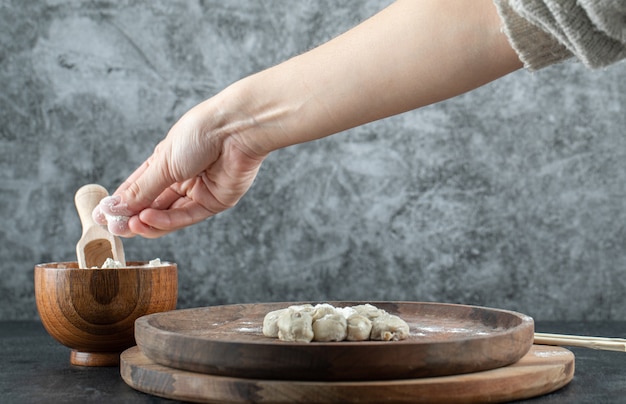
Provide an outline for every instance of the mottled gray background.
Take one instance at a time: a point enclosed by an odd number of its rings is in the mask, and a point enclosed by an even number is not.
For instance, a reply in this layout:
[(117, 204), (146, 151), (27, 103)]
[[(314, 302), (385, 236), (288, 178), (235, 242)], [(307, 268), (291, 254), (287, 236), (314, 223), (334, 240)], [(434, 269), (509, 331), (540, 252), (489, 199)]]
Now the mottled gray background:
[[(412, 300), (474, 304), (518, 310), (539, 319), (626, 319), (626, 65), (622, 63), (598, 72), (571, 62), (532, 73), (520, 71), (462, 97), (349, 131), (326, 139), (278, 151), (266, 160), (254, 186), (237, 207), (203, 223), (158, 240), (133, 239), (124, 241), (128, 259), (142, 260), (160, 257), (180, 264), (180, 307), (283, 300)], [(36, 319), (33, 291), (33, 265), (41, 262), (75, 260), (75, 244), (81, 232), (72, 194), (84, 183), (98, 182), (112, 191), (150, 152), (182, 113), (236, 80), (318, 45), (383, 8), (390, 1), (134, 1), (0, 0), (0, 319)]]

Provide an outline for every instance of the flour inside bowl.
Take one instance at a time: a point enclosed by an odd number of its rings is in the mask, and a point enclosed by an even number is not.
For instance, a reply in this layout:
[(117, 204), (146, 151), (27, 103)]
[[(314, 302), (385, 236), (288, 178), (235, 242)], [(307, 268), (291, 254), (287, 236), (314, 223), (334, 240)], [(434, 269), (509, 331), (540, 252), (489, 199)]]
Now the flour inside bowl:
[[(125, 267), (125, 265), (119, 261), (109, 258), (108, 257), (100, 268), (102, 269), (117, 268), (121, 268)], [(144, 267), (158, 267), (163, 265), (160, 259), (158, 258), (154, 258), (156, 259), (151, 260), (146, 264), (141, 266)], [(94, 267), (91, 269), (98, 269), (98, 267)]]

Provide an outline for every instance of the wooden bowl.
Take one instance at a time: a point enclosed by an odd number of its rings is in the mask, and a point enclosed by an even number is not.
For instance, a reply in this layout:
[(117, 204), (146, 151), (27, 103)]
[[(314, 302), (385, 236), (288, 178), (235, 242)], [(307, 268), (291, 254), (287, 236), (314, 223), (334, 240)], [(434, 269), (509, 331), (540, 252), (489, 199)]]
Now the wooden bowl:
[(163, 262), (162, 266), (152, 267), (146, 266), (147, 262), (128, 262), (126, 267), (103, 269), (79, 269), (77, 262), (61, 262), (35, 265), (34, 280), (36, 303), (41, 320), (48, 333), (60, 343), (72, 349), (70, 357), (70, 364), (84, 366), (118, 366), (121, 352), (135, 344), (134, 333), (134, 321), (144, 315), (175, 309), (177, 300), (177, 264)]

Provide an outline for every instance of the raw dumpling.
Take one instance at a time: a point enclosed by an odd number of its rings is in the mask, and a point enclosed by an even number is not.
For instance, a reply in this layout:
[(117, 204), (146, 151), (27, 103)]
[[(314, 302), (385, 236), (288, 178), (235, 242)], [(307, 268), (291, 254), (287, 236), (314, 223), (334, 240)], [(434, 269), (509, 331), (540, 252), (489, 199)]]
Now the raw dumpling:
[(350, 316), (347, 320), (347, 333), (346, 340), (351, 341), (365, 341), (370, 339), (370, 335), (372, 327), (372, 322), (366, 317), (357, 313)]
[(264, 318), (263, 325), (263, 333), (265, 336), (274, 338), (278, 337), (278, 319), (282, 313), (289, 309), (280, 309), (269, 312)]
[(370, 304), (364, 304), (351, 307), (359, 314), (364, 316), (373, 321), (376, 318), (388, 314), (385, 310), (378, 308)]
[(341, 313), (330, 313), (314, 321), (312, 326), (314, 335), (313, 340), (321, 342), (342, 341), (347, 337), (347, 320)]
[(345, 306), (347, 307), (338, 307), (334, 309), (339, 313), (340, 313), (347, 319), (351, 316), (357, 313), (355, 309), (349, 306)]
[(399, 317), (391, 314), (370, 304), (365, 304), (349, 307), (336, 307), (325, 303), (314, 305), (309, 304), (299, 305), (294, 305), (267, 313), (263, 321), (263, 334), (268, 337), (277, 338), (284, 341), (307, 342), (316, 341), (320, 342), (339, 341), (364, 341), (368, 340), (389, 341), (396, 341), (408, 338), (409, 334), (409, 325)]
[(372, 328), (370, 336), (370, 340), (392, 341), (396, 341), (406, 339), (409, 334), (409, 327), (407, 323), (399, 317), (391, 314), (387, 314), (377, 317), (372, 320)]
[(327, 315), (332, 314), (336, 314), (337, 310), (334, 306), (333, 306), (329, 304), (326, 303), (322, 304), (317, 304), (313, 309), (312, 317), (314, 322), (317, 320), (322, 318)]
[(290, 309), (295, 311), (299, 311), (312, 312), (314, 308), (311, 304), (306, 304), (302, 305), (294, 305), (287, 307), (289, 308), (275, 310), (270, 312), (264, 317), (263, 326), (263, 333), (265, 336), (274, 338), (278, 337), (278, 319), (282, 313)]
[(312, 325), (313, 321), (309, 310), (299, 310), (291, 307), (281, 313), (277, 320), (278, 334), (278, 338), (284, 341), (307, 342), (311, 342), (314, 336)]

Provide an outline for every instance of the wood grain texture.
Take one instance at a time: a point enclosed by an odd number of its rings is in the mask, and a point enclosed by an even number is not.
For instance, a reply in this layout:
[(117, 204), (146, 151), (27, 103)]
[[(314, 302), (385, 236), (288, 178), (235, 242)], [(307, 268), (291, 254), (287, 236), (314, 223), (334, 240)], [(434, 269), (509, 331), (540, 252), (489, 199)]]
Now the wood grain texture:
[[(229, 305), (181, 310), (142, 317), (136, 322), (135, 333), (137, 344), (145, 355), (157, 363), (167, 366), (202, 373), (236, 377), (289, 380), (376, 380), (410, 378), (467, 373), (509, 365), (520, 359), (532, 346), (534, 324), (530, 317), (515, 312), (471, 306), (431, 303), (403, 302), (370, 302), (376, 306), (401, 317), (410, 325), (410, 335), (406, 340), (386, 342), (381, 341), (289, 343), (262, 335), (263, 317), (270, 311), (298, 303), (273, 303)], [(357, 305), (361, 302), (328, 302), (337, 307)]]
[(34, 276), (36, 303), (42, 323), (50, 335), (62, 344), (73, 349), (71, 356), (71, 364), (90, 366), (113, 366), (119, 364), (119, 354), (125, 349), (135, 344), (134, 335), (134, 321), (143, 315), (175, 309), (177, 300), (177, 265), (168, 263), (158, 267), (144, 267), (145, 262), (132, 262), (123, 268), (97, 269), (79, 269), (76, 262), (36, 264)]
[(328, 382), (322, 381), (287, 381), (231, 378), (197, 373), (169, 368), (155, 363), (146, 357), (137, 346), (122, 352), (120, 369), (123, 380), (130, 386), (143, 392), (168, 398), (203, 403), (242, 403), (246, 402), (269, 403), (355, 403), (403, 402), (408, 403), (465, 403), (504, 402), (533, 397), (554, 391), (564, 386), (572, 380), (575, 366), (573, 353), (563, 348), (537, 345), (533, 345), (527, 354), (519, 361), (509, 366), (470, 374), (405, 380)]

